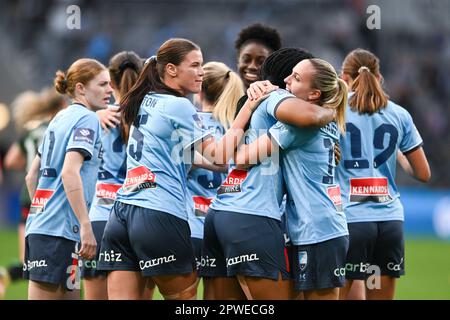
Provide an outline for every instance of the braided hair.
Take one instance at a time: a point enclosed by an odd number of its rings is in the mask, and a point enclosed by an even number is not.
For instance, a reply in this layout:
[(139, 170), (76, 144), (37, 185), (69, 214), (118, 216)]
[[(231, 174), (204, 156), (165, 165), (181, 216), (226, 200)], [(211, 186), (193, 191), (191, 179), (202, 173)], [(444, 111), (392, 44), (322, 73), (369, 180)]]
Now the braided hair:
[(281, 48), (281, 37), (279, 33), (276, 29), (263, 25), (259, 23), (254, 24), (250, 25), (240, 31), (237, 38), (235, 42), (235, 48), (239, 52), (244, 45), (250, 42), (256, 42), (261, 44), (269, 48), (272, 52), (277, 50)]
[(300, 61), (313, 58), (313, 55), (309, 52), (303, 49), (299, 48), (283, 48), (272, 53), (265, 61), (261, 68), (261, 78), (264, 80), (269, 80), (272, 84), (276, 85), (281, 88), (285, 89), (286, 87), (284, 80), (287, 77), (291, 74), (293, 69)]

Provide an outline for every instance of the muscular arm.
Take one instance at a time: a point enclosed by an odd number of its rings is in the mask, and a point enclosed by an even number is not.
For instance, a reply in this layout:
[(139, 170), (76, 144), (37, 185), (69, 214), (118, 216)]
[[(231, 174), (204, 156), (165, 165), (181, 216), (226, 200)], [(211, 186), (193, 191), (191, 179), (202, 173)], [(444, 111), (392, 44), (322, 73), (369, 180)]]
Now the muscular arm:
[[(264, 95), (258, 99), (252, 101), (248, 99), (236, 117), (230, 129), (228, 129), (223, 137), (218, 142), (213, 138), (208, 139), (203, 142), (199, 151), (204, 157), (213, 163), (222, 165), (227, 163), (229, 159), (233, 157), (236, 149), (244, 135), (244, 130), (245, 126), (250, 119), (253, 112), (257, 107), (261, 101), (265, 99), (268, 95)], [(276, 86), (272, 89), (275, 90)]]
[[(298, 98), (293, 97), (284, 100), (279, 104), (275, 112), (275, 117), (281, 122), (298, 127), (304, 127), (313, 126), (320, 127), (332, 122), (335, 116), (335, 110), (324, 108)], [(266, 81), (258, 81), (251, 84), (247, 91), (250, 100), (258, 99), (263, 95), (268, 94), (268, 89), (272, 86), (269, 81), (265, 80)]]
[(199, 152), (195, 151), (194, 159), (194, 163), (192, 167), (192, 169), (198, 168), (202, 168), (208, 170), (216, 172), (227, 173), (228, 169), (228, 165), (218, 165), (214, 164), (202, 156)]
[(325, 125), (334, 120), (335, 111), (333, 110), (317, 106), (301, 99), (295, 98), (290, 98), (281, 102), (275, 113), (276, 118), (281, 122), (298, 127), (306, 127), (311, 126), (320, 127)]
[(65, 192), (70, 205), (80, 224), (81, 248), (79, 252), (80, 256), (87, 259), (90, 259), (94, 257), (96, 252), (96, 242), (92, 231), (92, 227), (89, 218), (83, 191), (83, 186), (80, 171), (82, 165), (84, 161), (84, 157), (80, 152), (70, 151), (66, 153), (64, 164), (62, 170), (62, 180)]
[(246, 169), (261, 162), (272, 155), (272, 153), (279, 149), (278, 147), (266, 133), (251, 143), (246, 145), (242, 145), (237, 151), (235, 157), (235, 162), (238, 168)]

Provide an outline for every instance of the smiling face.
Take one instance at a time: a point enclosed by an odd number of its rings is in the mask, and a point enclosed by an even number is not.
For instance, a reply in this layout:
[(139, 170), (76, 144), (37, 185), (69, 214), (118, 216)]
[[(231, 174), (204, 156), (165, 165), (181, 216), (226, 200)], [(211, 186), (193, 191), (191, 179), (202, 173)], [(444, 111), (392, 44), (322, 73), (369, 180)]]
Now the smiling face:
[(110, 76), (108, 70), (105, 69), (98, 74), (84, 86), (85, 101), (90, 109), (95, 111), (101, 109), (106, 108), (110, 102), (111, 96), (113, 91), (110, 84)]
[(250, 87), (250, 84), (256, 81), (261, 80), (260, 73), (261, 67), (266, 58), (270, 55), (271, 51), (265, 46), (261, 44), (255, 42), (251, 42), (241, 47), (239, 52), (237, 68), (240, 76), (243, 81), (246, 88)]
[(315, 72), (316, 72), (313, 66), (309, 60), (301, 60), (293, 69), (293, 73), (284, 80), (286, 84), (286, 89), (297, 97), (306, 101), (316, 101), (320, 96), (320, 90), (312, 88), (312, 82)]
[[(175, 89), (181, 92), (185, 96), (192, 93), (199, 93), (201, 90), (204, 73), (203, 66), (203, 59), (201, 51), (197, 50), (193, 50), (187, 54), (183, 60), (178, 66), (174, 66), (173, 73), (173, 77), (175, 85)], [(170, 75), (173, 71), (168, 70)]]

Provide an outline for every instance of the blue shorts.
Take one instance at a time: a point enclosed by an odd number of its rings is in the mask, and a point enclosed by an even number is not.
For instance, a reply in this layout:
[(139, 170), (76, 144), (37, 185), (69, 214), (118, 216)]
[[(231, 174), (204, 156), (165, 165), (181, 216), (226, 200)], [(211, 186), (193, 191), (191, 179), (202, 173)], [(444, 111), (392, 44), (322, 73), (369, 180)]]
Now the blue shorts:
[(345, 261), (349, 244), (349, 236), (343, 236), (315, 244), (294, 246), (292, 247), (293, 255), (293, 272), (295, 288), (298, 291), (316, 290), (343, 287), (345, 283)]
[(348, 223), (348, 227), (350, 236), (350, 243), (347, 255), (346, 268), (346, 278), (354, 280), (364, 280), (372, 274), (377, 266), (381, 274), (397, 278), (405, 274), (404, 267), (404, 244), (403, 221), (383, 221), (381, 222), (364, 222)]
[(143, 277), (186, 274), (192, 273), (195, 269), (195, 263), (188, 222), (167, 213), (123, 203), (116, 201), (105, 228), (100, 251), (98, 269), (108, 271), (118, 270), (131, 271), (140, 271)]
[(200, 274), (204, 277), (229, 277), (239, 275), (278, 280), (280, 272), (283, 279), (291, 279), (289, 260), (280, 221), (268, 217), (215, 210), (210, 208), (206, 217), (204, 233), (201, 269)]
[(93, 221), (91, 223), (93, 231), (97, 244), (97, 249), (95, 259), (91, 260), (87, 260), (81, 259), (82, 264), (81, 269), (81, 278), (85, 279), (86, 278), (93, 278), (101, 276), (106, 277), (106, 271), (101, 271), (97, 269), (100, 251), (101, 243), (104, 231), (107, 221)]
[(80, 290), (80, 262), (77, 254), (79, 243), (65, 238), (38, 234), (29, 234), (25, 239), (25, 253), (23, 269), (23, 274), (24, 278), (34, 281), (47, 283), (59, 286), (60, 285), (67, 290)]

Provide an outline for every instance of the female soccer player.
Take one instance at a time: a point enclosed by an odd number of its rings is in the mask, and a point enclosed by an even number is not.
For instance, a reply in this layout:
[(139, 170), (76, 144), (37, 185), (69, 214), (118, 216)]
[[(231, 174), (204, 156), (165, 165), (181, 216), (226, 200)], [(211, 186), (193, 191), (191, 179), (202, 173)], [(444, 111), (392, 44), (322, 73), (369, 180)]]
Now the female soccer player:
[[(237, 104), (239, 100), (244, 94), (242, 81), (237, 74), (224, 64), (220, 62), (209, 62), (203, 66), (204, 74), (202, 85), (202, 90), (193, 98), (199, 102), (201, 110), (198, 115), (202, 121), (204, 126), (212, 132), (216, 139), (220, 139), (223, 135), (226, 129), (230, 127), (234, 120)], [(201, 257), (204, 222), (211, 200), (214, 198), (217, 189), (226, 177), (226, 167), (222, 166), (221, 167), (210, 164), (210, 170), (200, 167), (193, 166), (188, 175), (187, 187), (190, 196), (189, 201), (188, 211), (190, 215), (188, 220), (191, 231), (191, 237), (197, 262), (197, 270), (203, 262), (205, 265), (207, 261)], [(212, 289), (210, 280), (207, 278), (203, 278), (204, 300), (212, 299)]]
[(26, 178), (27, 185), (32, 201), (26, 227), (26, 239), (24, 269), (24, 275), (29, 281), (28, 299), (62, 299), (79, 298), (80, 282), (78, 268), (78, 258), (93, 259), (96, 251), (96, 242), (88, 215), (91, 200), (94, 194), (96, 176), (100, 162), (99, 155), (100, 145), (100, 124), (94, 111), (107, 106), (112, 92), (108, 70), (98, 61), (91, 59), (79, 59), (71, 65), (67, 72), (58, 71), (54, 80), (56, 89), (59, 93), (68, 95), (72, 100), (72, 104), (62, 111), (50, 122), (37, 155)]
[(165, 299), (195, 299), (196, 295), (197, 279), (193, 251), (187, 219), (187, 194), (186, 190), (187, 176), (186, 167), (192, 163), (193, 150), (199, 150), (207, 159), (217, 164), (224, 164), (233, 154), (237, 144), (243, 136), (243, 127), (260, 101), (247, 103), (238, 115), (230, 129), (218, 143), (210, 135), (210, 131), (205, 129), (193, 105), (185, 96), (200, 92), (204, 74), (202, 53), (197, 45), (185, 39), (169, 39), (159, 49), (156, 56), (152, 57), (141, 73), (135, 85), (123, 98), (120, 104), (124, 123), (131, 126), (127, 149), (127, 173), (124, 184), (117, 194), (117, 198), (105, 229), (100, 256), (100, 270), (109, 270), (108, 277), (108, 295), (110, 299), (136, 299), (140, 297), (147, 278), (152, 277)]
[[(93, 260), (84, 260), (83, 263), (81, 277), (84, 279), (85, 299), (92, 300), (105, 300), (108, 298), (107, 293), (106, 272), (97, 270), (97, 266), (100, 252), (100, 246), (103, 232), (116, 196), (116, 192), (122, 185), (124, 181), (126, 173), (126, 144), (123, 138), (126, 134), (121, 126), (111, 127), (107, 131), (103, 129), (101, 134), (102, 148), (102, 159), (98, 175), (95, 195), (93, 199), (89, 215), (96, 241), (98, 245), (96, 255)], [(118, 103), (123, 95), (129, 91), (136, 81), (142, 69), (143, 65), (142, 59), (134, 52), (123, 51), (118, 53), (111, 58), (108, 67), (110, 75), (114, 98), (117, 104), (114, 106), (110, 106), (110, 109), (119, 109)], [(148, 294), (142, 297), (148, 299)]]
[[(282, 177), (276, 159), (267, 158), (259, 165), (252, 167), (249, 171), (232, 166), (227, 178), (218, 190), (205, 222), (204, 259), (209, 262), (202, 269), (202, 274), (213, 277), (214, 294), (216, 299), (285, 299), (294, 298), (289, 272), (289, 266), (281, 222), (280, 204), (283, 196)], [(310, 104), (297, 98), (285, 90), (277, 90), (264, 100), (252, 116), (250, 123), (250, 131), (246, 138), (246, 143), (253, 142), (280, 119), (299, 126), (317, 126), (324, 125), (333, 120), (333, 112)], [(265, 78), (270, 78), (277, 84), (283, 85), (283, 79), (291, 73), (293, 68), (298, 62), (313, 57), (310, 53), (297, 49), (286, 48), (277, 51), (268, 57), (262, 68), (262, 73)]]
[(250, 84), (261, 79), (260, 73), (261, 67), (266, 58), (273, 52), (281, 48), (281, 37), (277, 30), (259, 23), (256, 23), (248, 26), (241, 30), (235, 42), (235, 47), (237, 51), (237, 70), (244, 84), (246, 90)]
[[(344, 285), (345, 258), (348, 246), (348, 233), (345, 217), (341, 209), (339, 187), (334, 178), (334, 145), (339, 137), (338, 131), (344, 128), (344, 114), (347, 97), (347, 88), (345, 83), (339, 79), (333, 67), (328, 63), (320, 59), (308, 59), (302, 61), (295, 66), (291, 75), (285, 79), (287, 90), (297, 97), (336, 111), (336, 122), (332, 122), (321, 128), (298, 128), (279, 122), (270, 128), (269, 132), (238, 152), (236, 163), (248, 163), (250, 159), (262, 160), (276, 150), (277, 146), (281, 147), (281, 165), (288, 194), (286, 213), (288, 234), (293, 244), (293, 263), (292, 270), (297, 291), (303, 291), (304, 299), (338, 299), (339, 287)], [(251, 88), (247, 91), (250, 99), (257, 97), (261, 88)], [(291, 118), (297, 114), (291, 109)], [(253, 87), (258, 87), (258, 83), (254, 83)]]
[[(44, 88), (39, 94), (34, 92), (28, 91), (21, 94), (13, 101), (12, 106), (14, 110), (14, 116), (16, 125), (20, 133), (19, 139), (9, 149), (5, 157), (5, 161), (4, 165), (6, 169), (22, 171), (28, 172), (32, 162), (36, 154), (50, 120), (56, 115), (56, 113), (67, 106), (66, 98), (55, 91), (55, 87), (51, 88)], [(26, 185), (24, 182), (20, 194), (20, 199), (21, 213), (18, 227), (19, 253), (20, 262), (15, 265), (8, 266), (8, 272), (12, 282), (23, 278), (23, 265), (25, 242), (25, 226), (31, 203)]]
[[(398, 149), (407, 157), (406, 165), (410, 174), (420, 181), (425, 182), (430, 179), (430, 169), (422, 146), (423, 142), (409, 113), (402, 107), (389, 100), (381, 85), (382, 77), (380, 73), (379, 59), (371, 52), (359, 48), (348, 54), (343, 63), (342, 70), (342, 77), (348, 84), (352, 92), (347, 108), (347, 135), (341, 136), (340, 143), (344, 159), (338, 168), (337, 175), (342, 191), (343, 204), (348, 223), (350, 242), (346, 266), (346, 286), (341, 295), (342, 299), (394, 299), (396, 279), (404, 274), (403, 208), (395, 181), (397, 155)], [(376, 282), (371, 284), (376, 288), (366, 288), (365, 281), (377, 268), (381, 272), (380, 287), (375, 286)]]

